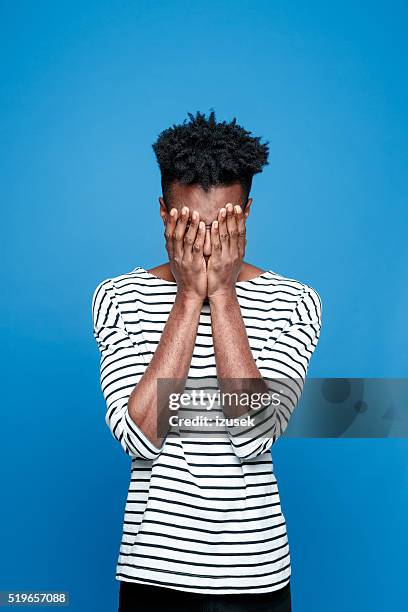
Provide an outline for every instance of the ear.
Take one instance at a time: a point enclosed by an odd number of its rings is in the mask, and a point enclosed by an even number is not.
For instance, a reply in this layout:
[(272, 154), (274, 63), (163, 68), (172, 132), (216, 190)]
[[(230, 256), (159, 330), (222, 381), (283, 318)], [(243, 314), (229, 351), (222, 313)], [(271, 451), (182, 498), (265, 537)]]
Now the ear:
[(244, 211), (244, 215), (245, 219), (247, 218), (250, 212), (250, 208), (253, 201), (253, 199), (251, 198), (249, 198), (245, 207)]
[(167, 217), (168, 213), (166, 205), (162, 196), (158, 198), (160, 206), (160, 215), (162, 219), (164, 225), (166, 225), (167, 221)]

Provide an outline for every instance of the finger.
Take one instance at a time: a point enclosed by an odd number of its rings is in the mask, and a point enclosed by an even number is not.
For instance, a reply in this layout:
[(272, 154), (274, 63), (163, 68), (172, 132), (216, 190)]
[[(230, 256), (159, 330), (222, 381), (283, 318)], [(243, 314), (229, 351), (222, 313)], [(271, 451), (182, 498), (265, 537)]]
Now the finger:
[(219, 224), (217, 220), (213, 220), (211, 227), (211, 257), (214, 261), (218, 261), (221, 256), (221, 245), (219, 229)]
[(203, 249), (205, 238), (205, 234), (206, 230), (204, 221), (200, 221), (197, 232), (195, 241), (193, 245), (193, 259), (196, 260), (203, 257)]
[(244, 258), (246, 242), (246, 231), (245, 218), (241, 206), (237, 205), (235, 207), (235, 214), (237, 223), (238, 237), (238, 250), (239, 256), (242, 260)]
[(173, 238), (173, 251), (174, 257), (178, 258), (179, 261), (181, 261), (183, 254), (183, 243), (185, 231), (189, 215), (189, 211), (188, 207), (184, 206), (179, 217), (174, 231)]
[(237, 243), (238, 233), (234, 207), (231, 203), (226, 204), (227, 214), (227, 229), (229, 236), (229, 252), (232, 257), (236, 257), (238, 254), (238, 245)]
[(178, 212), (176, 208), (172, 208), (166, 222), (164, 234), (166, 242), (166, 249), (170, 260), (173, 256), (173, 236), (175, 227), (177, 222)]
[(229, 253), (229, 235), (227, 230), (226, 215), (226, 208), (221, 208), (219, 212), (218, 219), (219, 232), (221, 245), (221, 255), (225, 255), (225, 254)]
[(184, 236), (184, 247), (183, 260), (188, 261), (192, 261), (193, 250), (192, 248), (195, 241), (199, 225), (199, 215), (197, 211), (193, 211), (190, 224), (186, 230)]

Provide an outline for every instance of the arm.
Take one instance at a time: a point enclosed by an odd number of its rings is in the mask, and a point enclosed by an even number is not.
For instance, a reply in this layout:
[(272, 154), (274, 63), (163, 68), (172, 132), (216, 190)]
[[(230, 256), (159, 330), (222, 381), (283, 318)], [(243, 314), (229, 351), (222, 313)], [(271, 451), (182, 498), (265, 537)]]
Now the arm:
[[(154, 355), (142, 378), (132, 391), (128, 404), (129, 416), (134, 422), (155, 445), (159, 447), (162, 435), (158, 435), (158, 423), (161, 422), (160, 433), (168, 429), (168, 417), (167, 404), (161, 406), (157, 396), (157, 379), (173, 379), (168, 393), (182, 392), (190, 365), (196, 337), (201, 308), (201, 303), (182, 294), (177, 294), (174, 305), (169, 316)], [(158, 414), (159, 409), (162, 413)]]
[(117, 304), (112, 280), (102, 283), (94, 293), (93, 304), (94, 334), (101, 352), (101, 384), (108, 410), (106, 420), (113, 434), (128, 454), (137, 458), (152, 459), (160, 454), (163, 435), (159, 435), (157, 424), (167, 416), (167, 405), (158, 405), (157, 392), (157, 378), (176, 379), (171, 391), (180, 391), (179, 387), (184, 385), (192, 357), (202, 303), (206, 293), (206, 278), (201, 276), (206, 264), (202, 256), (205, 229), (196, 216), (187, 232), (185, 232), (189, 209), (178, 224), (174, 214), (166, 225), (167, 247), (175, 268), (173, 273), (178, 281), (178, 289), (175, 301), (152, 359), (147, 366), (137, 347), (132, 342), (127, 332)]
[[(310, 360), (318, 341), (321, 325), (321, 302), (317, 292), (308, 286), (301, 295), (288, 323), (277, 338), (270, 336), (256, 361), (253, 359), (236, 296), (215, 300), (212, 307), (212, 315), (216, 345), (217, 374), (221, 378), (236, 379), (237, 392), (241, 390), (240, 378), (254, 378), (253, 391), (256, 393), (268, 390), (270, 394), (276, 392), (280, 401), (279, 405), (263, 407), (251, 412), (254, 417), (254, 425), (250, 427), (234, 426), (228, 428), (231, 442), (235, 452), (239, 457), (247, 459), (256, 457), (270, 449), (277, 438), (282, 435), (301, 396)], [(234, 381), (228, 381), (228, 392), (231, 388)], [(238, 416), (240, 411), (235, 411), (234, 416)]]
[[(253, 416), (254, 425), (245, 430), (240, 426), (228, 428), (232, 445), (237, 456), (247, 459), (255, 457), (267, 451), (283, 432), (300, 397), (310, 358), (316, 346), (320, 332), (321, 304), (318, 294), (310, 287), (302, 293), (287, 325), (278, 336), (270, 336), (256, 363), (250, 348), (235, 289), (235, 284), (243, 257), (245, 246), (245, 229), (241, 208), (236, 206), (234, 216), (232, 205), (228, 204), (225, 209), (221, 209), (217, 224), (213, 222), (211, 238), (214, 249), (209, 262), (208, 281), (214, 344), (220, 392), (278, 393), (281, 402), (278, 407), (268, 406), (249, 412), (244, 406), (235, 406), (233, 416), (248, 415)], [(244, 379), (251, 379), (250, 389), (245, 389), (249, 381)], [(224, 404), (226, 416), (230, 416)]]

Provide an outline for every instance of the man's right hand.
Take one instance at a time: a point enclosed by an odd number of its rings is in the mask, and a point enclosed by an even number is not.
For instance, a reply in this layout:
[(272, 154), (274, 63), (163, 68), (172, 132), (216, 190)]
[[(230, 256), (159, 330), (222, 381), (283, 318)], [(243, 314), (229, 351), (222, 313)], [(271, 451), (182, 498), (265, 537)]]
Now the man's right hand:
[(203, 255), (203, 249), (205, 237), (205, 223), (199, 220), (199, 215), (197, 211), (193, 212), (189, 226), (186, 232), (187, 224), (189, 220), (189, 208), (184, 206), (179, 216), (177, 209), (172, 208), (165, 228), (166, 248), (169, 257), (170, 269), (178, 285), (178, 293), (185, 297), (203, 301), (207, 294), (207, 276), (206, 265)]

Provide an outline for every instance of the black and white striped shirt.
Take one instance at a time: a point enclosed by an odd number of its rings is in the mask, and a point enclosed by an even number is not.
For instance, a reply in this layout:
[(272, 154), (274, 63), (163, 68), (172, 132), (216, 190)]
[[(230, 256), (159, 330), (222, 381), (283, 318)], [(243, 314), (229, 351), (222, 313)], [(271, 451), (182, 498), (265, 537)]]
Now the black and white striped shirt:
[[(192, 440), (168, 436), (160, 449), (156, 448), (131, 419), (127, 411), (128, 398), (145, 371), (154, 353), (175, 299), (177, 287), (175, 282), (160, 279), (138, 266), (132, 272), (103, 281), (95, 290), (92, 304), (95, 337), (101, 353), (101, 385), (107, 407), (106, 423), (127, 454), (132, 458), (130, 484), (125, 510), (123, 533), (117, 566), (116, 579), (203, 593), (261, 593), (280, 589), (288, 583), (291, 574), (289, 544), (271, 454), (271, 446), (283, 432), (297, 401), (281, 406), (267, 436), (242, 438), (228, 431), (224, 438)], [(236, 282), (236, 291), (251, 350), (258, 368), (264, 378), (292, 377), (304, 382), (310, 358), (318, 342), (321, 324), (321, 299), (312, 287), (269, 270), (250, 280)], [(216, 366), (211, 330), (210, 306), (203, 303), (188, 379), (216, 377)]]

